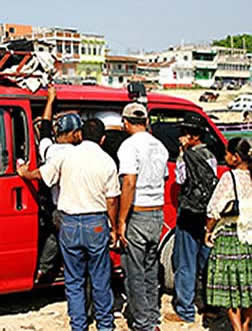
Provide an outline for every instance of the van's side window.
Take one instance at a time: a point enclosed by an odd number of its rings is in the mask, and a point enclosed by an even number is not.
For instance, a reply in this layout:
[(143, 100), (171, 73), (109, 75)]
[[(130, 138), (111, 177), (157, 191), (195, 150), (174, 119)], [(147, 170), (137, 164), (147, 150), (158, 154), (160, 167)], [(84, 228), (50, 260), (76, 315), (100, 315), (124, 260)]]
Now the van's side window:
[(4, 174), (7, 168), (8, 162), (9, 162), (8, 157), (8, 153), (6, 145), (6, 134), (4, 118), (4, 114), (5, 114), (4, 110), (0, 109), (0, 175)]
[[(175, 161), (179, 154), (179, 141), (178, 139), (180, 135), (180, 124), (183, 120), (186, 111), (181, 110), (163, 109), (152, 109), (149, 114), (150, 118), (150, 123), (152, 132), (154, 136), (161, 140), (166, 147), (169, 153), (169, 161)], [(204, 137), (203, 142), (207, 144), (209, 149), (213, 152), (217, 159), (219, 164), (224, 164), (224, 159), (225, 151), (224, 146), (216, 134), (214, 130), (206, 120), (206, 131)]]
[(29, 153), (29, 149), (28, 130), (27, 121), (25, 113), (22, 109), (23, 108), (17, 107), (4, 106), (0, 108), (0, 175), (15, 173), (16, 169), (17, 160), (21, 158), (24, 162), (28, 160)]
[(16, 107), (11, 109), (12, 126), (13, 134), (13, 156), (14, 168), (15, 170), (15, 166), (18, 159), (23, 159), (21, 160), (26, 161), (28, 160), (29, 152), (28, 129), (26, 116), (24, 112), (21, 108)]

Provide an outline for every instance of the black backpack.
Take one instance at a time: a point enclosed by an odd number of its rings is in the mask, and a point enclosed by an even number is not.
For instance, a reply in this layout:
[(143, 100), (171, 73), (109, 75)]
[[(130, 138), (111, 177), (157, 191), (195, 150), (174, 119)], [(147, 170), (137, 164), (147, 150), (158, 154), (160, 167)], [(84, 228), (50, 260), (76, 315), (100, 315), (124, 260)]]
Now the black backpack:
[(186, 164), (186, 179), (185, 183), (181, 186), (180, 201), (180, 208), (189, 211), (193, 213), (201, 214), (205, 214), (206, 212), (207, 205), (210, 199), (214, 189), (216, 187), (218, 180), (213, 170), (206, 160), (213, 157), (212, 153), (205, 147), (203, 147), (195, 150), (191, 149), (186, 150), (184, 154), (183, 158)]

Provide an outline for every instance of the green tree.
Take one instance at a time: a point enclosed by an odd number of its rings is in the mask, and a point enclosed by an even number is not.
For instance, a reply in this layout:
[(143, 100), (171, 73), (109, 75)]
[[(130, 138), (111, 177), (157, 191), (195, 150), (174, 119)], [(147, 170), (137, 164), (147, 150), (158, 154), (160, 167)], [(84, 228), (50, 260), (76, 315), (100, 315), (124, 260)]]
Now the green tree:
[(236, 35), (231, 37), (229, 34), (225, 39), (218, 40), (214, 40), (212, 43), (212, 46), (217, 46), (226, 47), (231, 48), (229, 47), (239, 48), (241, 49), (245, 47), (248, 53), (252, 53), (252, 35), (247, 34), (244, 34), (240, 35)]

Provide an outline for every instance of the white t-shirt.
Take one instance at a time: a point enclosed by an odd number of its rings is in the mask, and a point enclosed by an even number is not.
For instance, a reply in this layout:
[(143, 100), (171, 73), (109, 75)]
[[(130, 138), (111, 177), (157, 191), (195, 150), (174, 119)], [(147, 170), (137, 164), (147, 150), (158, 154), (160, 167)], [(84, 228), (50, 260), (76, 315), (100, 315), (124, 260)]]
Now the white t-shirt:
[(39, 152), (43, 163), (44, 162), (45, 162), (56, 155), (57, 155), (57, 153), (65, 150), (72, 146), (72, 144), (64, 143), (61, 144), (55, 143), (49, 138), (46, 137), (41, 140), (39, 144)]
[(72, 146), (63, 153), (56, 157), (51, 158), (47, 163), (40, 168), (41, 175), (46, 184), (50, 187), (59, 181), (60, 190), (58, 202), (58, 209), (68, 214), (76, 214), (102, 212), (107, 210), (106, 202), (106, 198), (117, 197), (120, 193), (120, 189), (118, 176), (116, 166), (112, 158), (105, 152), (101, 148), (98, 144), (90, 141), (83, 141), (79, 146)]
[[(60, 154), (63, 153), (73, 146), (71, 145), (73, 144), (61, 143), (63, 144), (54, 143), (51, 139), (46, 137), (41, 140), (39, 144), (39, 152), (43, 163), (48, 162), (51, 158), (56, 157)], [(56, 184), (51, 188), (52, 200), (55, 206), (57, 206), (58, 202), (59, 190), (59, 186), (60, 185)]]
[(168, 171), (167, 164), (169, 155), (167, 150), (160, 141), (147, 132), (138, 132), (129, 137), (123, 142), (118, 151), (118, 157), (120, 162), (119, 175), (128, 174), (136, 174), (137, 176), (135, 197), (134, 198), (133, 205), (140, 206), (162, 206), (164, 203), (164, 178), (168, 176)]

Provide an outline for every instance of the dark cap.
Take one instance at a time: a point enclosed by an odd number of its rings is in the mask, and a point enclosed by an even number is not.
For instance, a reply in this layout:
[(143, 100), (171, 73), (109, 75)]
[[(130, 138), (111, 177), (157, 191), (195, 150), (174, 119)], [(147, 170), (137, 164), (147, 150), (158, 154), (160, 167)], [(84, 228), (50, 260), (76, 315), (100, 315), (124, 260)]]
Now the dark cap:
[(191, 112), (187, 112), (184, 117), (184, 121), (181, 123), (181, 127), (184, 128), (189, 128), (196, 129), (205, 130), (206, 124), (205, 119), (199, 115), (195, 113)]
[(57, 120), (56, 126), (57, 130), (57, 134), (59, 134), (76, 130), (81, 129), (83, 123), (79, 115), (74, 113), (70, 113), (72, 114), (68, 114), (64, 115)]

